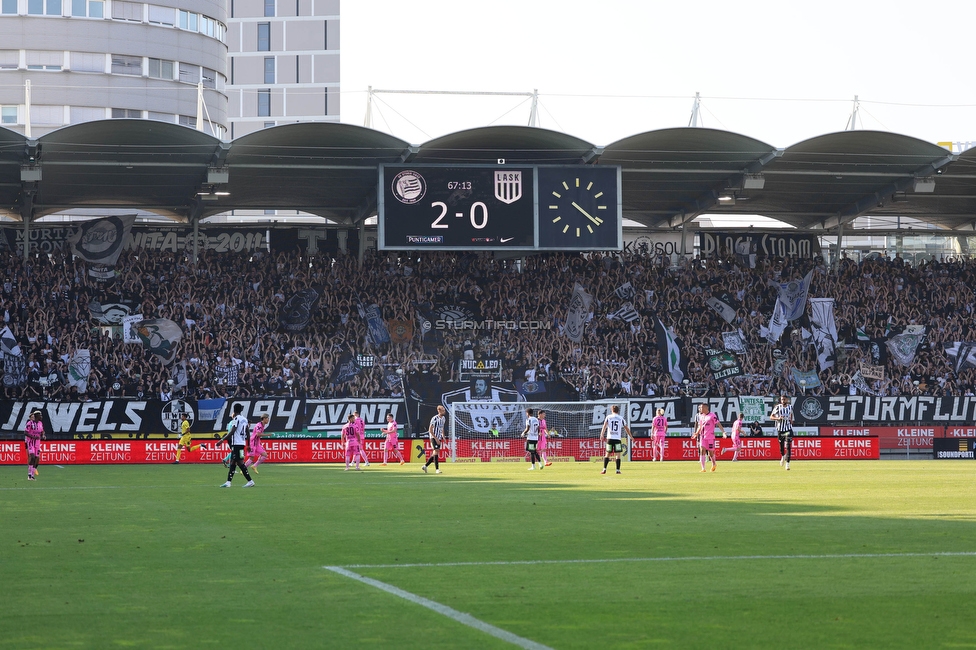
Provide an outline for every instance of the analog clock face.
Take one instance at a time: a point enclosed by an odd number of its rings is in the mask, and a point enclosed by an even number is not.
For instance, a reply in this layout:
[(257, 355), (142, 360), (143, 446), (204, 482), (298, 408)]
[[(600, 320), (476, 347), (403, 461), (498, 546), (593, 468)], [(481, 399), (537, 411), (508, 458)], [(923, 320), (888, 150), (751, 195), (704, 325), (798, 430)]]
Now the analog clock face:
[(574, 249), (619, 248), (619, 227), (617, 191), (617, 168), (583, 168), (564, 168), (540, 169), (539, 182), (539, 213), (540, 247)]

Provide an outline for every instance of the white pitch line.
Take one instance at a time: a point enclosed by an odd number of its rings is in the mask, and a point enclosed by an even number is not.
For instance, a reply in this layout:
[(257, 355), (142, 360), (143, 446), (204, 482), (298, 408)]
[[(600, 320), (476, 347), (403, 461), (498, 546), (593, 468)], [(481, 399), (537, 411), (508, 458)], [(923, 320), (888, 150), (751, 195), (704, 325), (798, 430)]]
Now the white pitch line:
[(363, 576), (338, 566), (325, 566), (324, 568), (333, 572), (376, 588), (429, 609), (460, 623), (527, 650), (552, 650), (552, 648), (524, 638), (475, 618), (470, 615), (383, 582)]
[(976, 557), (976, 552), (911, 552), (905, 553), (819, 554), (771, 555), (659, 557), (636, 558), (608, 558), (586, 559), (546, 560), (482, 561), (478, 562), (420, 563), (388, 564), (361, 564), (343, 565), (349, 569), (421, 568), (432, 567), (501, 566), (568, 564), (634, 563), (649, 562), (675, 562), (725, 560), (793, 560), (816, 559), (862, 559), (885, 558), (938, 557)]

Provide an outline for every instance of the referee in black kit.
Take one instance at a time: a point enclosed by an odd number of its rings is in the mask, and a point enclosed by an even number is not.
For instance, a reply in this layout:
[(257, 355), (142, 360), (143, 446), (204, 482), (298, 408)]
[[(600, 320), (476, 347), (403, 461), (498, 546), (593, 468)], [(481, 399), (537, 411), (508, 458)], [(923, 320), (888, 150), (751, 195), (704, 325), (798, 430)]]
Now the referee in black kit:
[(793, 433), (793, 408), (787, 396), (784, 395), (780, 397), (780, 403), (773, 407), (770, 419), (774, 421), (779, 440), (781, 455), (780, 463), (786, 470), (790, 469), (791, 452)]

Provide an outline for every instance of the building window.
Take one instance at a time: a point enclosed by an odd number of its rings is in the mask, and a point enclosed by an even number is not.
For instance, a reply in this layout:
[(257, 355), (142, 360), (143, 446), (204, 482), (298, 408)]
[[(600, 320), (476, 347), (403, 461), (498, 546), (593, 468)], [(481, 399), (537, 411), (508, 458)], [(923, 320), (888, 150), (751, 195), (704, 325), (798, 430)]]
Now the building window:
[(275, 17), (275, 0), (264, 0), (264, 17)]
[(270, 23), (258, 23), (257, 28), (257, 47), (258, 51), (271, 51), (270, 42)]
[[(61, 0), (28, 0), (28, 14), (33, 15), (43, 15), (60, 16), (62, 13), (62, 4)], [(16, 13), (16, 9), (11, 13)], [(3, 13), (8, 13), (5, 9)]]
[(216, 79), (217, 75), (216, 71), (204, 67), (203, 70), (202, 80), (204, 88), (212, 89), (216, 89)]
[(174, 76), (174, 62), (164, 60), (149, 58), (148, 75), (149, 77), (158, 79), (173, 80)]
[(16, 15), (18, 7), (17, 6), (17, 0), (2, 0), (2, 5), (0, 5), (0, 11), (2, 11), (2, 14)]
[(179, 63), (179, 81), (186, 83), (197, 84), (200, 80), (200, 70), (199, 66), (194, 66), (184, 63)]
[(186, 30), (196, 32), (198, 31), (198, 14), (181, 10), (179, 18), (180, 22), (180, 28)]
[(149, 111), (148, 114), (148, 119), (153, 120), (171, 123), (174, 123), (175, 119), (175, 115), (171, 114)]
[(19, 50), (0, 50), (0, 70), (16, 70), (19, 66), (19, 61), (20, 55)]
[(138, 22), (142, 22), (143, 18), (143, 3), (130, 2), (125, 0), (114, 0), (112, 3), (112, 17), (115, 19)]
[(264, 83), (269, 84), (275, 84), (275, 57), (266, 57), (264, 60)]
[(141, 110), (127, 109), (112, 108), (112, 119), (119, 119), (126, 118), (131, 119), (141, 119), (143, 116)]
[(271, 116), (271, 93), (270, 89), (258, 90), (258, 116)]
[(149, 23), (158, 24), (169, 26), (174, 26), (176, 21), (176, 10), (171, 7), (165, 7), (154, 5), (149, 5)]
[(328, 21), (324, 21), (324, 31), (323, 50), (328, 50)]
[(16, 124), (18, 120), (18, 106), (3, 106), (0, 110), (0, 123), (5, 124)]
[(135, 76), (142, 76), (142, 58), (131, 56), (112, 54), (112, 73), (117, 74)]
[(63, 62), (63, 52), (59, 51), (32, 51), (28, 50), (25, 55), (27, 70), (54, 71), (61, 71)]
[(196, 120), (195, 116), (179, 115), (179, 119), (178, 123), (182, 126), (193, 128), (195, 128), (196, 124)]

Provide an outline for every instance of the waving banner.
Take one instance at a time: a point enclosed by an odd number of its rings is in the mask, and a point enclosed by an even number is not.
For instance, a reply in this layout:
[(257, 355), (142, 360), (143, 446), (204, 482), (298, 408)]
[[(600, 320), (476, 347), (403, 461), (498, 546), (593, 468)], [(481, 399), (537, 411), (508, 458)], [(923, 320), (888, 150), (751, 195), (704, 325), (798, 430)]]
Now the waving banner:
[(288, 299), (279, 318), (279, 322), (284, 330), (291, 332), (296, 332), (304, 330), (311, 320), (314, 308), (320, 296), (319, 291), (313, 288), (306, 288), (299, 291)]
[(177, 344), (182, 337), (182, 330), (176, 323), (170, 320), (161, 318), (140, 321), (132, 327), (145, 348), (160, 358), (164, 365), (168, 365), (175, 360)]
[(567, 315), (565, 331), (570, 340), (577, 343), (582, 340), (592, 299), (591, 295), (587, 293), (581, 285), (577, 283), (574, 287)]
[(71, 253), (87, 262), (111, 267), (115, 265), (122, 251), (136, 218), (134, 214), (119, 217), (115, 216), (89, 221), (82, 224), (66, 238), (71, 248)]

